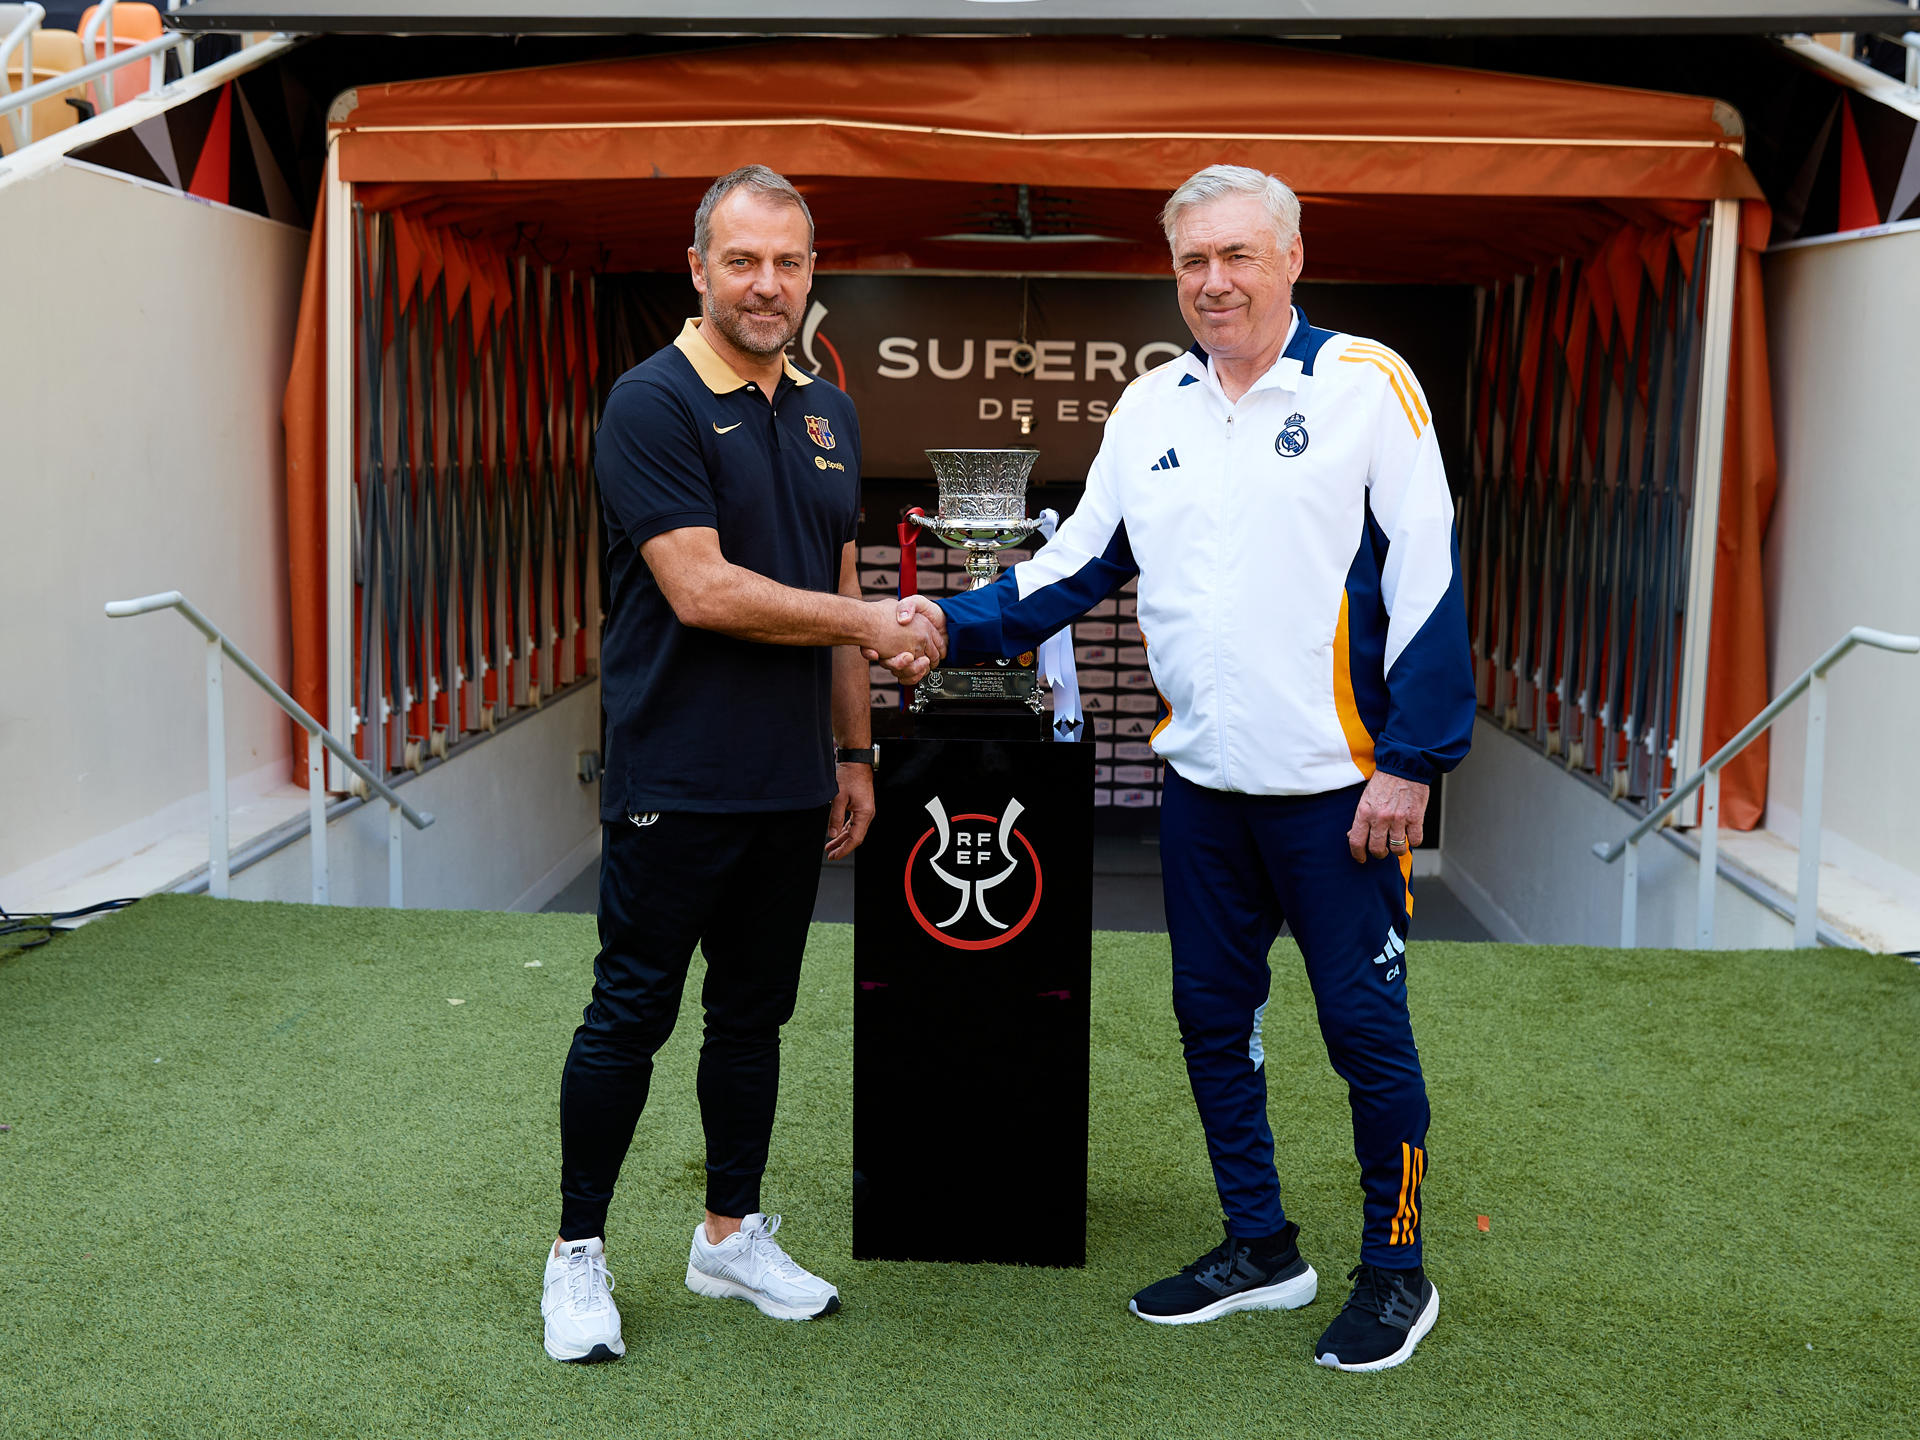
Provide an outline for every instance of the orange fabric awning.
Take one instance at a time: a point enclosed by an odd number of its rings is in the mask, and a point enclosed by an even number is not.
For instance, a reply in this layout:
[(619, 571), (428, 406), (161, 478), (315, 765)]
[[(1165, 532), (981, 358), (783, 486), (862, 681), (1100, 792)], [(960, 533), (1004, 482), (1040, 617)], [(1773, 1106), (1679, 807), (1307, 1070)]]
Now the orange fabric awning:
[[(1302, 195), (1309, 279), (1486, 283), (1567, 255), (1592, 256), (1624, 229), (1665, 232), (1698, 224), (1707, 202), (1730, 198), (1764, 214), (1762, 195), (1741, 157), (1738, 117), (1713, 99), (1388, 61), (1232, 39), (924, 38), (777, 41), (602, 62), (360, 87), (331, 126), (342, 173), (370, 209), (394, 209), (492, 248), (586, 271), (679, 268), (690, 236), (692, 207), (713, 176), (750, 161), (772, 164), (802, 185), (818, 220), (823, 268), (1167, 273), (1156, 213), (1167, 192), (1204, 164), (1234, 161), (1280, 174)], [(1772, 450), (1757, 264), (1741, 264), (1705, 741), (1712, 750), (1766, 699), (1759, 546), (1771, 500)], [(286, 401), (296, 697), (318, 714), (325, 700), (323, 320), (317, 233)], [(1079, 240), (995, 240), (977, 234), (1012, 186), (1042, 191)], [(1764, 741), (1723, 777), (1725, 823), (1755, 824), (1766, 793)]]
[(1759, 199), (1730, 130), (1731, 112), (1710, 99), (1459, 70), (1238, 41), (1034, 39), (803, 41), (367, 87), (335, 128), (345, 179), (442, 183), (707, 178), (754, 158), (805, 174), (1168, 191), (1202, 165), (1230, 160), (1274, 171), (1303, 193)]

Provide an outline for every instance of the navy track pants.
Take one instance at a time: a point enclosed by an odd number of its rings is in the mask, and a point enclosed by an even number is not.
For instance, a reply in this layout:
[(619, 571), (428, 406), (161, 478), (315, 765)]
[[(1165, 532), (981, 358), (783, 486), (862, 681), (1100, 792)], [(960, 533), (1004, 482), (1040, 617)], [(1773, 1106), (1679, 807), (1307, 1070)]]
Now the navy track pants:
[(1348, 1085), (1364, 1198), (1361, 1261), (1393, 1269), (1421, 1264), (1419, 1205), (1430, 1110), (1408, 1013), (1405, 945), (1411, 913), (1410, 858), (1354, 862), (1345, 841), (1363, 786), (1313, 796), (1276, 797), (1214, 791), (1183, 780), (1168, 768), (1161, 824), (1163, 881), (1173, 960), (1173, 997), (1189, 1073), (1229, 1234), (1245, 1238), (1272, 1236), (1286, 1224), (1275, 1160), (1260, 1028), (1272, 981), (1267, 957), (1284, 921), (1300, 946), (1331, 1064)]

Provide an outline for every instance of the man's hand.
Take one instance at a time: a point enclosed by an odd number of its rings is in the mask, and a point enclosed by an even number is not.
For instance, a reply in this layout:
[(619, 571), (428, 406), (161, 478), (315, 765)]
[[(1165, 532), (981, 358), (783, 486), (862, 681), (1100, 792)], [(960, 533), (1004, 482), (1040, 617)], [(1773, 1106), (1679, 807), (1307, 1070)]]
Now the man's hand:
[(899, 683), (910, 686), (922, 679), (931, 667), (945, 656), (947, 648), (945, 615), (938, 605), (922, 595), (901, 598), (879, 638), (883, 644), (862, 651), (867, 661), (880, 663), (892, 672)]
[(1366, 784), (1348, 837), (1350, 852), (1355, 862), (1364, 862), (1369, 854), (1375, 858), (1405, 855), (1422, 842), (1424, 813), (1430, 793), (1427, 785), (1376, 771)]
[(852, 853), (863, 841), (876, 811), (872, 768), (866, 764), (844, 763), (837, 766), (838, 792), (831, 806), (825, 852), (826, 859), (836, 860)]

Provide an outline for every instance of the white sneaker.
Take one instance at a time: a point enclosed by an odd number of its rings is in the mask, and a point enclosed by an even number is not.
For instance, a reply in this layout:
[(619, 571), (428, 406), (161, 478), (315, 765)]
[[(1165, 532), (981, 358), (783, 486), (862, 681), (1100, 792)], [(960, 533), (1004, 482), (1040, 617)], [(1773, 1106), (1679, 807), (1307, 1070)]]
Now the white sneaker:
[(737, 1298), (749, 1301), (768, 1317), (786, 1320), (808, 1320), (832, 1315), (841, 1307), (837, 1288), (799, 1266), (773, 1238), (781, 1223), (781, 1216), (756, 1213), (745, 1217), (739, 1231), (716, 1244), (707, 1241), (704, 1222), (694, 1232), (686, 1279), (690, 1291), (713, 1298)]
[(617, 1359), (625, 1353), (620, 1316), (610, 1294), (615, 1284), (606, 1267), (602, 1238), (561, 1242), (560, 1255), (550, 1253), (545, 1268), (542, 1309), (545, 1322), (544, 1349), (556, 1361), (592, 1363)]

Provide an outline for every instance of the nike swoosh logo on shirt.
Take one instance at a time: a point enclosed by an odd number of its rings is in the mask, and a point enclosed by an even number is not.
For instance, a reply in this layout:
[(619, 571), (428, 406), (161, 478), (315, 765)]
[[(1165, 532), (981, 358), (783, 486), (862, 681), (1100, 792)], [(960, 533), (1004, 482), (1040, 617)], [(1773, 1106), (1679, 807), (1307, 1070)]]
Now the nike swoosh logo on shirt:
[(723, 435), (740, 426), (743, 422), (735, 422), (734, 424), (724, 427), (714, 424), (713, 429), (717, 435)]

